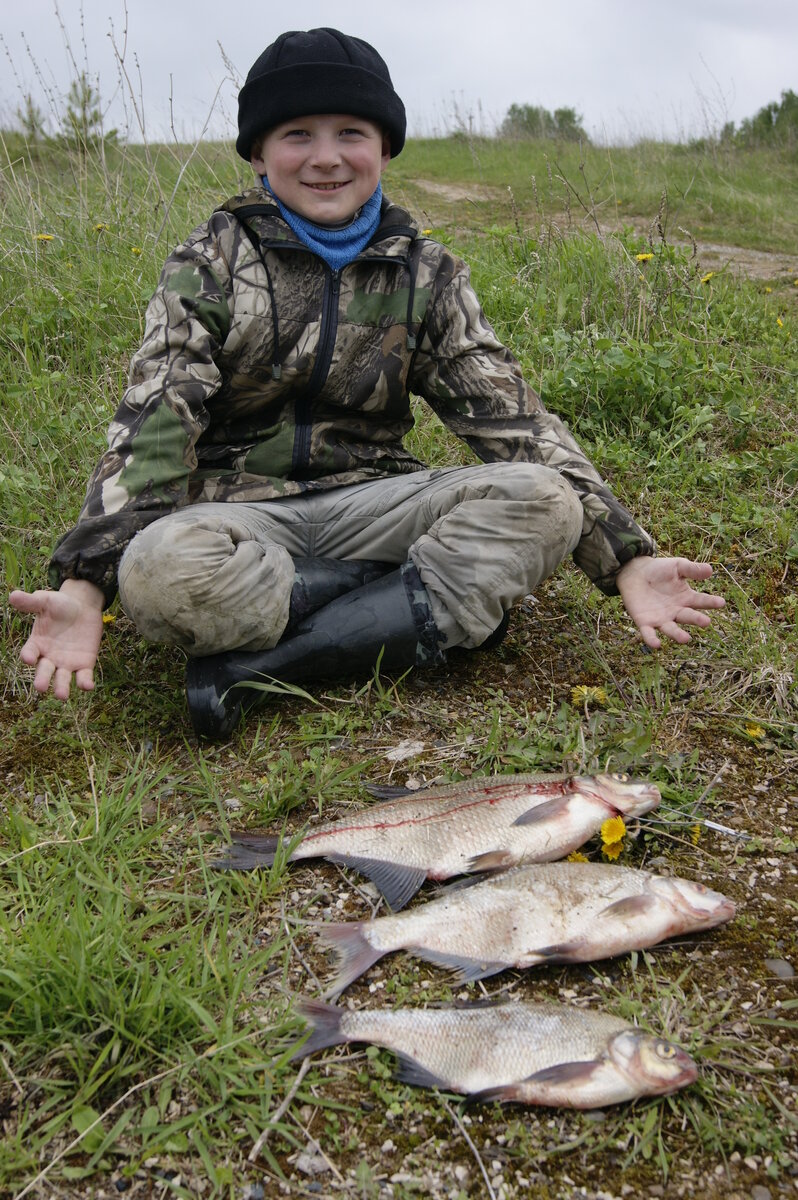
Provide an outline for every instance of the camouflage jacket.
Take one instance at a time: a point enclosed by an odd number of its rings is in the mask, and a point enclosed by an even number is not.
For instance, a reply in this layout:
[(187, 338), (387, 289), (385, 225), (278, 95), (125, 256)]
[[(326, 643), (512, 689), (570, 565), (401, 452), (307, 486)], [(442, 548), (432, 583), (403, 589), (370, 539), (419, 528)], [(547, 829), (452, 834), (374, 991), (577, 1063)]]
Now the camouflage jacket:
[(439, 243), (421, 235), (406, 211), (385, 201), (378, 231), (354, 262), (335, 273), (295, 237), (264, 190), (257, 188), (226, 202), (169, 257), (147, 312), (145, 339), (131, 362), (129, 384), (110, 428), (108, 448), (93, 472), (78, 524), (58, 541), (50, 567), (50, 584), (57, 588), (66, 577), (86, 578), (114, 597), (118, 562), (131, 538), (150, 522), (181, 506), (204, 501), (258, 501), (423, 469), (402, 443), (412, 424), (410, 393), (423, 397), (441, 419), (485, 461), (532, 461), (560, 470), (578, 492), (584, 508), (584, 531), (573, 558), (601, 589), (613, 595), (618, 568), (633, 555), (654, 553), (653, 543), (618, 502), (557, 417), (547, 412), (486, 320), (463, 263)]

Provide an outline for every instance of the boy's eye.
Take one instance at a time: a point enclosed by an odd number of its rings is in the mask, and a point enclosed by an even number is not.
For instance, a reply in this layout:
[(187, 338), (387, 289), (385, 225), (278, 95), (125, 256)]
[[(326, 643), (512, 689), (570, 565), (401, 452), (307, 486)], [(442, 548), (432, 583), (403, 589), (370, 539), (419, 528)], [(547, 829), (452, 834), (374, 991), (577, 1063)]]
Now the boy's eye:
[(286, 138), (300, 138), (308, 136), (307, 131), (300, 128), (286, 130), (282, 137)]

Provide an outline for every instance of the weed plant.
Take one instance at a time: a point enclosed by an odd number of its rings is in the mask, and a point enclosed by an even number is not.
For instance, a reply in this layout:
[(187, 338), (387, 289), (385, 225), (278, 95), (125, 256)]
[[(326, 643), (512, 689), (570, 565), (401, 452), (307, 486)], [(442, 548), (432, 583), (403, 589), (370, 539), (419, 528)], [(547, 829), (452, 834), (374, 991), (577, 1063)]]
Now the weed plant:
[[(18, 657), (27, 623), (8, 612), (5, 624), (0, 831), (0, 1116), (0, 1190), (20, 1196), (150, 1178), (175, 1195), (228, 1195), (248, 1183), (285, 1179), (299, 1154), (320, 1143), (330, 1162), (331, 1194), (377, 1195), (382, 1170), (377, 1149), (391, 1131), (410, 1164), (457, 1163), (463, 1122), (446, 1099), (391, 1082), (387, 1056), (378, 1052), (302, 1072), (287, 1062), (292, 992), (312, 988), (327, 968), (306, 949), (300, 918), (361, 916), (369, 894), (331, 868), (231, 877), (210, 870), (217, 834), (240, 822), (296, 832), (307, 819), (365, 801), (359, 777), (452, 778), (476, 771), (628, 769), (658, 779), (664, 810), (630, 833), (627, 862), (663, 857), (686, 872), (722, 874), (738, 856), (711, 842), (702, 822), (748, 823), (763, 857), (794, 854), (795, 840), (780, 800), (796, 763), (795, 689), (798, 442), (793, 294), (702, 270), (692, 252), (669, 236), (677, 225), (743, 244), (779, 248), (790, 241), (796, 165), (770, 150), (699, 157), (682, 147), (645, 146), (618, 153), (564, 146), (555, 164), (537, 145), (451, 140), (410, 144), (385, 184), (424, 215), (414, 180), (479, 181), (504, 198), (490, 209), (462, 208), (434, 233), (468, 259), (489, 316), (549, 405), (563, 415), (623, 499), (658, 536), (662, 548), (713, 560), (729, 612), (688, 649), (641, 657), (617, 603), (601, 599), (575, 572), (564, 572), (517, 618), (503, 648), (430, 678), (368, 683), (269, 706), (226, 746), (196, 750), (182, 705), (180, 655), (143, 644), (121, 612), (111, 609), (97, 693), (66, 705), (36, 700)], [(230, 147), (100, 146), (84, 154), (4, 138), (2, 166), (0, 490), (5, 586), (40, 587), (53, 542), (74, 520), (142, 329), (144, 307), (170, 246), (245, 181)], [(740, 1041), (738, 996), (713, 1010), (672, 952), (651, 971), (645, 958), (575, 981), (564, 968), (537, 985), (555, 995), (566, 986), (680, 1038), (706, 1060), (700, 1089), (610, 1114), (602, 1124), (568, 1113), (531, 1120), (490, 1110), (469, 1119), (476, 1155), (496, 1156), (520, 1174), (563, 1171), (609, 1188), (622, 1164), (642, 1186), (672, 1176), (679, 1158), (713, 1170), (735, 1155), (755, 1156), (762, 1179), (782, 1176), (796, 1141), (793, 1110), (749, 1068), (755, 1059), (782, 1080), (784, 1046), (795, 1031), (789, 1007), (773, 1018), (749, 987), (752, 1020)], [(431, 463), (466, 461), (469, 454), (419, 405), (413, 447)], [(392, 1001), (452, 998), (442, 976), (398, 967), (384, 987)], [(752, 908), (750, 930), (779, 956), (784, 933)], [(645, 216), (647, 226), (604, 230), (605, 209)], [(763, 784), (770, 790), (767, 821), (742, 804)], [(574, 684), (589, 685), (601, 700), (574, 699)], [(388, 760), (387, 753), (414, 739), (422, 748)]]

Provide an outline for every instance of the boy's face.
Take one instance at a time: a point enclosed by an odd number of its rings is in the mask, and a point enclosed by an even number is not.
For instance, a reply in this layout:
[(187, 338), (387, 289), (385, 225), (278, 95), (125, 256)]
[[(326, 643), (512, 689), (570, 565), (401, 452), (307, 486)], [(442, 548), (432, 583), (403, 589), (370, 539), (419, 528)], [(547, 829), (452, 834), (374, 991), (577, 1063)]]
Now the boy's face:
[(267, 175), (271, 189), (285, 205), (314, 223), (334, 225), (348, 220), (372, 195), (390, 158), (389, 140), (379, 126), (363, 118), (337, 114), (318, 114), (283, 123), (269, 130), (252, 154), (252, 166), (259, 175)]

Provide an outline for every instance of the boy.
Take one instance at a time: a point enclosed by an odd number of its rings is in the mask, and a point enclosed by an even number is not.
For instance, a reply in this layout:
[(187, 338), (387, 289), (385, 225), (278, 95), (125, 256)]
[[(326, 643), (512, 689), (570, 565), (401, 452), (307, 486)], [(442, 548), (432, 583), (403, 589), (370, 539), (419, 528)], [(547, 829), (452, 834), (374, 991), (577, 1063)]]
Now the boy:
[[(148, 311), (146, 334), (77, 524), (56, 546), (50, 570), (51, 591), (11, 594), (14, 606), (37, 616), (21, 658), (36, 668), (35, 689), (65, 699), (74, 673), (78, 688), (91, 689), (105, 606), (116, 594), (144, 637), (182, 646), (189, 655), (186, 696), (197, 733), (224, 738), (261, 693), (235, 684), (265, 677), (299, 684), (371, 670), (378, 661), (388, 671), (444, 661), (448, 647), (474, 648), (501, 636), (507, 610), (548, 576), (568, 554), (607, 595), (619, 593), (648, 646), (658, 647), (657, 628), (680, 643), (690, 640), (684, 625), (706, 626), (723, 599), (693, 591), (688, 581), (710, 576), (709, 564), (655, 557), (654, 544), (619, 504), (558, 419), (546, 411), (485, 319), (463, 263), (419, 231), (407, 213), (383, 199), (379, 177), (405, 141), (405, 112), (383, 60), (369, 44), (331, 29), (284, 33), (257, 59), (240, 94), (238, 151), (254, 168), (261, 184), (224, 204), (170, 256)], [(483, 465), (428, 471), (401, 444), (411, 425), (409, 392), (423, 396), (444, 422), (475, 450)]]

